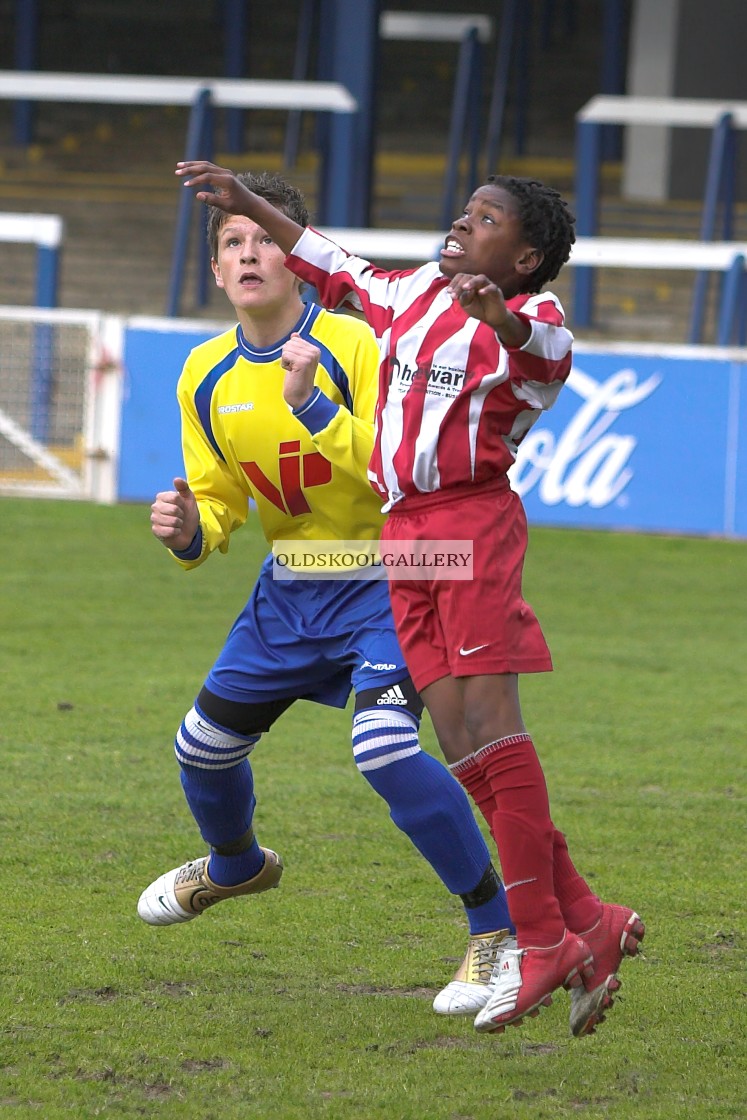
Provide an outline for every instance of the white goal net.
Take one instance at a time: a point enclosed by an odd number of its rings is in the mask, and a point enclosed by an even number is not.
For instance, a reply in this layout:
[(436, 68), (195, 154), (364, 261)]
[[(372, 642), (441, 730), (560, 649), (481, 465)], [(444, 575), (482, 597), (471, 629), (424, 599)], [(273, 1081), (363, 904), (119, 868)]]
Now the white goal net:
[(121, 379), (118, 366), (117, 320), (100, 313), (0, 307), (0, 495), (64, 497), (114, 501), (111, 491), (112, 467), (118, 440), (118, 398)]

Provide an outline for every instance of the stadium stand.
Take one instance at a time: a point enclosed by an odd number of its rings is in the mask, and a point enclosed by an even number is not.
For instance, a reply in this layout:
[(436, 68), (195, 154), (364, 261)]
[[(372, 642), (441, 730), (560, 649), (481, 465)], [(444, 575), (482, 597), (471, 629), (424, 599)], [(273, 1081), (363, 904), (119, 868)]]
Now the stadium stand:
[[(61, 215), (66, 230), (58, 286), (58, 306), (137, 314), (160, 314), (165, 311), (179, 200), (173, 165), (182, 156), (189, 109), (170, 106), (39, 104), (36, 110), (34, 143), (22, 149), (13, 144), (12, 108), (4, 101), (0, 106), (0, 209), (7, 213), (35, 212)], [(429, 230), (439, 226), (451, 94), (456, 64), (454, 43), (388, 42), (383, 60), (372, 224), (378, 227)], [(500, 171), (538, 176), (574, 198), (575, 113), (597, 92), (598, 75), (587, 60), (600, 54), (598, 4), (579, 0), (572, 37), (561, 25), (552, 31), (552, 66), (542, 66), (544, 45), (535, 44), (524, 155), (510, 152), (514, 107), (509, 102)], [(680, 269), (638, 270), (605, 266), (598, 278), (593, 325), (580, 332), (586, 337), (684, 341), (688, 335), (692, 297), (692, 275)], [(133, 12), (137, 5), (102, 6), (96, 28), (90, 4), (86, 8), (90, 34), (81, 42), (74, 41), (75, 20), (57, 25), (54, 7), (49, 6), (40, 63), (46, 70), (70, 69), (70, 59), (80, 56), (80, 69), (96, 73), (105, 65), (116, 73), (152, 73), (156, 35), (138, 35)], [(699, 239), (701, 207), (697, 200), (641, 204), (620, 197), (620, 166), (608, 162), (602, 166), (598, 233), (607, 238)], [(293, 68), (294, 20), (268, 26), (269, 15), (260, 4), (253, 13), (253, 40), (264, 46), (249, 59), (252, 78), (289, 77)], [(259, 110), (247, 118), (246, 153), (226, 153), (219, 138), (216, 158), (232, 167), (282, 168), (284, 128)], [(221, 73), (222, 62), (219, 32), (203, 13), (199, 36), (202, 68), (177, 35), (163, 67), (171, 73)], [(0, 244), (7, 267), (0, 271), (0, 304), (29, 303), (34, 297), (33, 254)], [(210, 292), (205, 306), (197, 305), (193, 258), (188, 260), (179, 315), (215, 319), (225, 313), (218, 294)], [(308, 194), (313, 213), (319, 189), (319, 168), (307, 136), (291, 175)], [(150, 6), (148, 20), (178, 23), (177, 5)], [(555, 286), (573, 319), (573, 296), (570, 269)], [(715, 293), (703, 329), (704, 341), (716, 340)], [(747, 240), (745, 207), (736, 206), (734, 239)], [(455, 1), (448, 7), (467, 12), (483, 6)], [(11, 70), (14, 59), (0, 50), (0, 65)]]

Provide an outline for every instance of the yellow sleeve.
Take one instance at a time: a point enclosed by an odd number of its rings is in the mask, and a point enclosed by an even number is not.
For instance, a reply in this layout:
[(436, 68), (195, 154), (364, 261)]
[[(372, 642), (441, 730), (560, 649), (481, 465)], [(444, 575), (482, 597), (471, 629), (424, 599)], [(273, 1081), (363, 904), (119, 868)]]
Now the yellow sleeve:
[(377, 396), (379, 353), (373, 334), (366, 325), (365, 330), (356, 331), (350, 353), (351, 360), (345, 363), (348, 376), (348, 385), (352, 401), (352, 412), (345, 406), (322, 402), (323, 408), (315, 407), (307, 413), (302, 409), (295, 413), (307, 427), (315, 446), (325, 458), (346, 473), (357, 479), (367, 478), (367, 472), (374, 445), (374, 421)]
[(188, 560), (175, 556), (175, 560), (185, 569), (197, 568), (215, 549), (227, 553), (231, 532), (245, 522), (248, 514), (249, 490), (244, 488), (231, 472), (208, 439), (196, 410), (188, 361), (177, 386), (177, 397), (181, 414), (182, 432), (182, 448), (187, 481), (197, 500), (202, 536), (202, 549), (198, 557)]

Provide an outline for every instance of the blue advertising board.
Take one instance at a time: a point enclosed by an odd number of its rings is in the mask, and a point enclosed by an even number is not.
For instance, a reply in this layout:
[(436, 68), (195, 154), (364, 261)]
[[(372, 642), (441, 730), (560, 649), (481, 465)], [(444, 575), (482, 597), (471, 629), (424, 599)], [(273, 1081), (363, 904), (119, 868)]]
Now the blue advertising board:
[(120, 501), (151, 501), (158, 491), (171, 489), (174, 477), (184, 473), (181, 445), (180, 417), (176, 396), (177, 381), (189, 351), (217, 332), (195, 326), (191, 331), (170, 331), (127, 326), (125, 331), (123, 361), (124, 375), (118, 491)]
[(732, 361), (591, 350), (575, 354), (573, 372), (552, 410), (542, 415), (523, 441), (511, 475), (514, 488), (522, 494), (529, 520), (538, 523), (703, 534), (743, 535), (747, 530), (747, 456), (746, 365)]
[[(563, 526), (747, 537), (747, 352), (701, 347), (628, 347), (584, 344), (576, 348), (573, 370), (554, 407), (542, 414), (521, 443), (511, 483), (522, 496), (530, 523)], [(157, 491), (171, 487), (173, 477), (183, 471), (175, 384), (189, 350), (218, 331), (197, 323), (174, 330), (173, 320), (164, 330), (129, 325), (125, 331), (124, 358), (125, 375), (118, 491), (120, 501), (150, 501)]]

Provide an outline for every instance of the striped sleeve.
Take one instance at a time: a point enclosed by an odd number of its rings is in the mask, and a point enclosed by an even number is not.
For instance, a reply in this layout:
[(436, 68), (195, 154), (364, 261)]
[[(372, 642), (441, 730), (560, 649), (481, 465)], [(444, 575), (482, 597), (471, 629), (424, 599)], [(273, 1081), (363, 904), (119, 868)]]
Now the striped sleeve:
[(306, 228), (284, 263), (290, 270), (307, 282), (314, 285), (324, 306), (332, 309), (346, 307), (362, 313), (377, 337), (381, 337), (391, 325), (393, 285), (399, 276), (407, 273), (388, 272), (375, 266), (359, 257), (353, 256), (311, 227)]
[(512, 311), (527, 322), (531, 331), (530, 337), (522, 347), (504, 347), (508, 356), (509, 377), (511, 381), (541, 383), (548, 385), (558, 384), (558, 388), (565, 382), (571, 370), (573, 335), (564, 324), (564, 315), (562, 307), (556, 297), (550, 292), (527, 297), (521, 297), (509, 303)]

